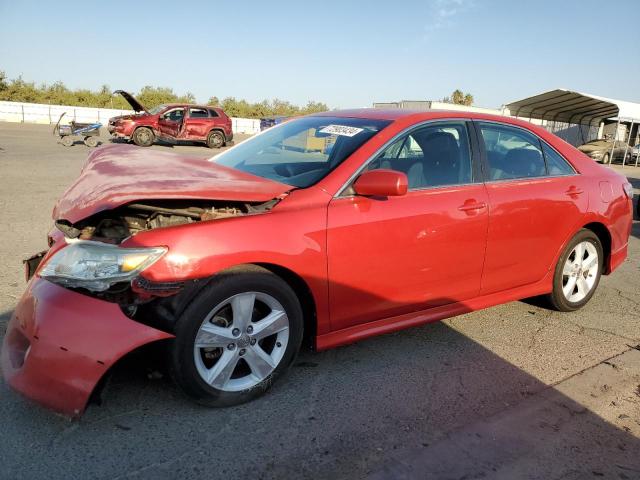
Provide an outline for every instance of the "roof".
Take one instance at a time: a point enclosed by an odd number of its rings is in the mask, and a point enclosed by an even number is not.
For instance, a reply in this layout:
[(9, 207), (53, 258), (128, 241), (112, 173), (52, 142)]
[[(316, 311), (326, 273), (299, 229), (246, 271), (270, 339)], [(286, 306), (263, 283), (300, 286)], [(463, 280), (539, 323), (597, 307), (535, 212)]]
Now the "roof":
[(192, 107), (198, 108), (209, 109), (222, 110), (222, 108), (217, 106), (205, 105), (200, 104), (180, 103), (167, 103), (162, 105), (166, 108)]
[(330, 111), (314, 114), (311, 116), (325, 116), (351, 118), (357, 118), (394, 121), (402, 118), (413, 117), (416, 119), (456, 118), (469, 119), (485, 119), (502, 121), (519, 124), (524, 122), (508, 117), (480, 112), (476, 112), (460, 110), (435, 109), (423, 110), (400, 109), (394, 108), (390, 109), (368, 108), (358, 109)]
[(520, 100), (509, 103), (505, 105), (513, 116), (539, 119), (544, 120), (587, 125), (596, 124), (606, 119), (617, 117), (623, 120), (638, 122), (640, 118), (640, 104), (562, 89), (556, 89)]

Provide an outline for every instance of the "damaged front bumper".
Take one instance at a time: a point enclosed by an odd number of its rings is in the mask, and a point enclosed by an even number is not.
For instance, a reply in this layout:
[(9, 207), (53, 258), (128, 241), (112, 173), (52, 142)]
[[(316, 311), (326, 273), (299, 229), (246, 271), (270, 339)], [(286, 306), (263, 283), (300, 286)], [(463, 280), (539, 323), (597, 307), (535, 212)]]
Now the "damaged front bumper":
[(96, 385), (113, 364), (126, 354), (143, 345), (163, 339), (174, 338), (170, 334), (136, 322), (125, 315), (117, 304), (104, 301), (63, 288), (36, 276), (29, 283), (26, 291), (17, 306), (7, 328), (0, 358), (3, 376), (10, 386), (25, 396), (47, 407), (65, 415), (75, 417), (83, 412)]
[(48, 250), (44, 250), (24, 260), (23, 261), (25, 272), (25, 278), (27, 282), (33, 277), (43, 259), (48, 252)]

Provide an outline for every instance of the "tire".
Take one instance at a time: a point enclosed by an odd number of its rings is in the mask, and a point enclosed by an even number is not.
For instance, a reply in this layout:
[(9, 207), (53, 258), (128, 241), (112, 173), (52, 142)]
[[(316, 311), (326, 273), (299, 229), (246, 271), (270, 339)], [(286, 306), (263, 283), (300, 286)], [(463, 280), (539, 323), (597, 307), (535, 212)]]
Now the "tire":
[[(171, 375), (184, 392), (198, 403), (211, 407), (223, 407), (241, 404), (252, 400), (264, 394), (274, 382), (282, 376), (294, 361), (301, 345), (303, 330), (303, 315), (299, 300), (289, 285), (276, 275), (259, 267), (247, 267), (218, 275), (204, 287), (178, 318), (175, 328), (176, 337), (169, 348)], [(272, 320), (261, 327), (261, 321)], [(251, 317), (245, 314), (250, 310)]]
[(207, 146), (210, 148), (222, 148), (225, 142), (224, 135), (219, 131), (213, 131), (208, 134), (207, 140)]
[(63, 146), (67, 147), (69, 147), (73, 146), (74, 142), (74, 140), (70, 137), (72, 136), (65, 135), (67, 136), (63, 136), (60, 138), (60, 142)]
[(605, 153), (602, 160), (603, 164), (609, 164), (610, 162), (610, 157), (609, 153)]
[[(560, 257), (554, 272), (553, 289), (549, 297), (550, 304), (557, 310), (565, 312), (577, 310), (585, 305), (591, 298), (597, 289), (603, 269), (603, 247), (598, 237), (590, 230), (582, 229), (571, 240)], [(577, 260), (582, 251), (582, 261)]]
[(152, 145), (155, 140), (155, 136), (153, 132), (150, 128), (146, 127), (138, 127), (134, 132), (132, 137), (132, 141), (137, 145), (143, 147), (148, 147)]
[(97, 137), (93, 136), (88, 136), (84, 138), (84, 144), (89, 147), (95, 147), (98, 145), (98, 141)]

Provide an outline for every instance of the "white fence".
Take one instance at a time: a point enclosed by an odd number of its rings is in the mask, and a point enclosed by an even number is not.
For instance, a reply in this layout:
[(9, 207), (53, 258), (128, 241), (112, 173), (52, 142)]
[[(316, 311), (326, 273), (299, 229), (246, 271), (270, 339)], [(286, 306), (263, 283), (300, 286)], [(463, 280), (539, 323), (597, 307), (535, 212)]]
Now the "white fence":
[(260, 132), (260, 120), (244, 118), (235, 117), (231, 117), (232, 123), (232, 129), (234, 133), (255, 134)]
[[(68, 106), (52, 105), (16, 102), (0, 101), (0, 121), (49, 124), (56, 123), (62, 113), (66, 113), (61, 123), (67, 123), (73, 120), (82, 123), (101, 123), (106, 126), (109, 118), (120, 115), (133, 114), (132, 110), (118, 110), (114, 109)], [(260, 121), (255, 119), (239, 118), (232, 117), (232, 128), (234, 133), (253, 134), (260, 132)]]

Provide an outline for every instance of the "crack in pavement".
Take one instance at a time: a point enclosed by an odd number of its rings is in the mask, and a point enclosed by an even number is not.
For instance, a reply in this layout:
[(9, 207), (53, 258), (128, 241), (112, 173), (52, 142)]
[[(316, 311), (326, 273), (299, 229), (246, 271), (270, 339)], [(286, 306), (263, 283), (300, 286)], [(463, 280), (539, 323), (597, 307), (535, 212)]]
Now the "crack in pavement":
[(635, 342), (640, 341), (640, 338), (634, 338), (625, 336), (608, 330), (596, 328), (597, 327), (592, 327), (581, 325), (568, 319), (563, 319), (563, 321), (572, 325), (576, 327), (581, 331), (577, 332), (582, 335), (585, 330), (594, 331), (606, 334), (631, 342)]
[(118, 480), (127, 478), (131, 478), (139, 475), (149, 470), (157, 467), (162, 468), (168, 466), (181, 459), (193, 452), (193, 450), (189, 449), (169, 459), (162, 461), (158, 462), (154, 462), (134, 470), (125, 474), (114, 477), (109, 477), (113, 480)]

